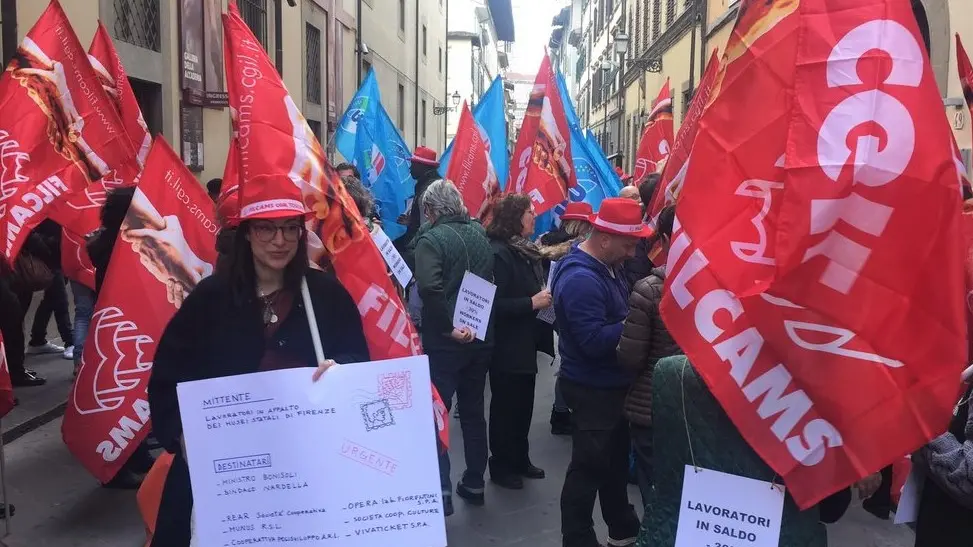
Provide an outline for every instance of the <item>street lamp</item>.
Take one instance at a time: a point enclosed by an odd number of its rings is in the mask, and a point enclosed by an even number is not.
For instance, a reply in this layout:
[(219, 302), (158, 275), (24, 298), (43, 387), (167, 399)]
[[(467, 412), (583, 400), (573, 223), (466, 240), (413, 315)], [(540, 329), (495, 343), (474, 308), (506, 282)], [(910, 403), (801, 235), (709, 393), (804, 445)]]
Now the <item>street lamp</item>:
[(454, 109), (458, 107), (461, 100), (461, 96), (458, 91), (454, 91), (454, 94), (451, 96), (452, 102)]
[(630, 38), (625, 32), (620, 32), (615, 35), (614, 42), (614, 49), (617, 54), (624, 55), (628, 52)]

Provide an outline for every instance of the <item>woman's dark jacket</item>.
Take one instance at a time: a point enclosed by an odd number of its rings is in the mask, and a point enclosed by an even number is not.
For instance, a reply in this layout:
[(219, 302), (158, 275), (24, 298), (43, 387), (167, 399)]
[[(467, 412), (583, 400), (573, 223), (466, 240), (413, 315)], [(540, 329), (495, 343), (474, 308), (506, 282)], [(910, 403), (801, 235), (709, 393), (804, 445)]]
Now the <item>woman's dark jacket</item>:
[[(265, 340), (262, 312), (255, 296), (241, 306), (234, 304), (229, 286), (222, 277), (212, 276), (200, 282), (168, 324), (157, 347), (148, 392), (154, 434), (162, 446), (175, 456), (163, 493), (153, 546), (184, 547), (189, 544), (189, 526), (192, 502), (188, 471), (180, 445), (182, 430), (176, 390), (177, 383), (257, 372), (267, 344), (275, 344), (281, 353), (316, 367), (316, 359), (302, 299), (297, 294), (292, 310), (283, 320), (270, 341)], [(325, 356), (340, 363), (369, 361), (369, 354), (357, 305), (333, 275), (309, 270), (307, 280)]]
[(624, 324), (620, 341), (617, 349), (618, 363), (636, 377), (626, 398), (625, 413), (629, 421), (638, 426), (647, 427), (651, 425), (653, 367), (658, 360), (665, 357), (681, 354), (681, 350), (668, 331), (661, 317), (660, 309), (665, 279), (665, 271), (658, 267), (648, 277), (637, 281), (629, 298), (629, 312)]
[(494, 253), (494, 281), (497, 287), (494, 302), (492, 326), (495, 330), (492, 372), (523, 374), (537, 374), (537, 346), (535, 332), (536, 313), (532, 305), (532, 296), (541, 291), (541, 282), (537, 275), (542, 271), (539, 263), (535, 264), (511, 247), (506, 241), (491, 239), (491, 243)]

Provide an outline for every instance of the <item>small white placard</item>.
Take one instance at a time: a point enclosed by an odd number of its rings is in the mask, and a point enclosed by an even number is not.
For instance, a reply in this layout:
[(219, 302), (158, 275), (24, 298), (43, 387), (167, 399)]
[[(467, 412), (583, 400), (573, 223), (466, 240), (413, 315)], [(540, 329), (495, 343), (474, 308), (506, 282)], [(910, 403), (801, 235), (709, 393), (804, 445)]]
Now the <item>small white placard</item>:
[(468, 271), (464, 276), (458, 295), (453, 318), (453, 325), (457, 328), (467, 327), (474, 332), (477, 339), (484, 341), (486, 336), (495, 296), (496, 286), (488, 281)]
[(675, 547), (712, 547), (745, 545), (749, 547), (779, 547), (782, 511), (785, 494), (782, 486), (775, 486), (767, 482), (705, 469), (696, 469), (688, 464), (685, 469), (684, 480)]
[(373, 239), (389, 268), (401, 286), (407, 287), (413, 276), (411, 271), (392, 241), (380, 227), (377, 227), (371, 234)]
[(900, 499), (895, 513), (894, 524), (908, 524), (917, 521), (919, 506), (924, 480), (924, 476), (914, 466), (910, 472), (902, 491)]
[[(537, 318), (545, 323), (552, 324), (555, 322), (555, 313), (553, 304), (547, 308), (541, 309), (537, 314)], [(550, 266), (549, 275), (546, 286), (543, 288), (553, 291), (553, 276), (557, 262), (553, 260)]]

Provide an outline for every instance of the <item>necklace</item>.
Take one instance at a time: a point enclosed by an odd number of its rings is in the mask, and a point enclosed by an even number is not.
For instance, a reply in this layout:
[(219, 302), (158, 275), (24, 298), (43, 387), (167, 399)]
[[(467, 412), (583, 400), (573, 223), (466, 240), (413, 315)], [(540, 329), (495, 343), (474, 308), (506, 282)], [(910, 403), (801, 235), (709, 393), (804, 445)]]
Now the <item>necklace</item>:
[(280, 289), (269, 294), (259, 295), (263, 306), (262, 318), (265, 325), (274, 324), (278, 322), (279, 318), (275, 310), (276, 301), (279, 294), (280, 294)]

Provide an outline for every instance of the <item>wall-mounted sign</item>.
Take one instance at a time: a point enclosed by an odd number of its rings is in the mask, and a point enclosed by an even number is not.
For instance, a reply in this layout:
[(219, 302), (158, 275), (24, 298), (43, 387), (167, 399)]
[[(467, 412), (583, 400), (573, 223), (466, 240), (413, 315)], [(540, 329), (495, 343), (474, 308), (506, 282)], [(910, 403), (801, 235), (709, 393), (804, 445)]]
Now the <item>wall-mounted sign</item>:
[(221, 20), (222, 4), (221, 0), (180, 0), (180, 51), (181, 85), (183, 92), (183, 102), (191, 105), (215, 108), (222, 108), (228, 105), (228, 98), (225, 91), (222, 55), (222, 31)]
[(181, 108), (181, 124), (182, 158), (184, 162), (190, 170), (197, 173), (202, 171), (204, 167), (203, 146), (203, 117), (202, 108), (198, 106), (183, 104)]
[(955, 130), (960, 130), (964, 129), (966, 122), (965, 114), (963, 110), (960, 110), (955, 113), (953, 121), (953, 126)]

